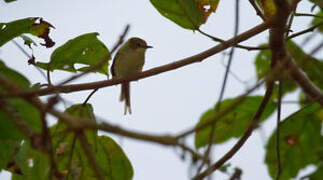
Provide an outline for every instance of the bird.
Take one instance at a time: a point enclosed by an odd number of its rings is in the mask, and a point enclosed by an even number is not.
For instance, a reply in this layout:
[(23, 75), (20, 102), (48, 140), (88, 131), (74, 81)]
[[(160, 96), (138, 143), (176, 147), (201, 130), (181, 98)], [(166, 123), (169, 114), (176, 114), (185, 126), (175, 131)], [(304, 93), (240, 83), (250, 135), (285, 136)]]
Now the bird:
[[(129, 39), (124, 44), (118, 51), (115, 56), (110, 70), (112, 75), (112, 78), (121, 78), (135, 74), (142, 71), (145, 61), (145, 55), (146, 51), (148, 48), (152, 48), (152, 46), (147, 45), (147, 43), (142, 39), (137, 37), (133, 37)], [(130, 115), (131, 113), (130, 94), (130, 82), (124, 82), (121, 84), (121, 88), (120, 101), (125, 101), (125, 107), (124, 114), (126, 115), (128, 111)]]

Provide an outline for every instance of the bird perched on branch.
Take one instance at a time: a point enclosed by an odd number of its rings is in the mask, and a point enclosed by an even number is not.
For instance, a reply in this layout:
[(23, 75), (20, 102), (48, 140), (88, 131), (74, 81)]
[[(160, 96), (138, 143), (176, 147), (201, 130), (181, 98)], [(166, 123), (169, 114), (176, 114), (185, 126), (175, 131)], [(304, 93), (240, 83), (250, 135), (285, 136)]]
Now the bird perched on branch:
[[(137, 37), (133, 37), (128, 40), (118, 51), (114, 58), (111, 68), (111, 73), (114, 79), (115, 78), (120, 78), (128, 76), (142, 71), (143, 66), (145, 62), (145, 55), (146, 49), (151, 48), (153, 47), (148, 45), (147, 44), (144, 40)], [(128, 111), (130, 115), (131, 113), (130, 96), (130, 82), (126, 82), (122, 83), (121, 88), (120, 101), (125, 101), (125, 109), (124, 114), (127, 114)]]

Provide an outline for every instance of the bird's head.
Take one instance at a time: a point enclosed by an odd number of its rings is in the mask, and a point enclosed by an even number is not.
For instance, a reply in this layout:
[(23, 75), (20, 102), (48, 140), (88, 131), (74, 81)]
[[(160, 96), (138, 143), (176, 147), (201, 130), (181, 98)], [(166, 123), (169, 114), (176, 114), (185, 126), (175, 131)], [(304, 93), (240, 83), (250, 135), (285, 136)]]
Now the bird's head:
[(137, 37), (132, 37), (134, 38), (130, 38), (129, 41), (128, 39), (129, 45), (132, 49), (143, 49), (152, 48), (152, 46), (147, 45), (147, 44), (144, 40)]

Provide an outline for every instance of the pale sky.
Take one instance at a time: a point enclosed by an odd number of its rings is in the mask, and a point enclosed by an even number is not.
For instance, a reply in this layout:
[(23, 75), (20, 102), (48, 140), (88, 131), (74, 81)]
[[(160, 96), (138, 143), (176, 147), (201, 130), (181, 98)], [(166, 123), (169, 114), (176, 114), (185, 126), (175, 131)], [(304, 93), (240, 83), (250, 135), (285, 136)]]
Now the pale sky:
[[(0, 22), (6, 22), (28, 17), (42, 17), (56, 28), (51, 31), (50, 35), (56, 44), (53, 48), (47, 49), (39, 46), (33, 50), (37, 61), (49, 61), (50, 54), (54, 49), (63, 44), (68, 40), (85, 33), (94, 32), (99, 32), (99, 39), (103, 41), (110, 49), (118, 39), (126, 24), (130, 24), (131, 28), (128, 37), (136, 36), (144, 39), (155, 48), (147, 50), (145, 70), (172, 62), (195, 54), (214, 46), (214, 42), (196, 32), (184, 29), (160, 15), (147, 0), (138, 1), (116, 0), (99, 0), (95, 1), (83, 0), (56, 1), (36, 0), (25, 1), (20, 0), (9, 4), (0, 1)], [(227, 63), (227, 58), (223, 59), (223, 54), (217, 54), (200, 63), (196, 63), (176, 70), (131, 83), (132, 116), (123, 116), (124, 105), (118, 101), (120, 90), (119, 86), (108, 87), (100, 90), (91, 98), (90, 102), (94, 108), (95, 114), (105, 120), (129, 129), (159, 134), (171, 133), (175, 134), (195, 125), (203, 113), (215, 104), (218, 98), (225, 69), (222, 62)], [(112, 135), (114, 139), (120, 144), (130, 160), (134, 168), (134, 180), (141, 180), (188, 179), (190, 174), (190, 162), (188, 157), (185, 162), (180, 159), (179, 149), (153, 144)], [(264, 148), (265, 142), (257, 130), (242, 148), (230, 161), (232, 169), (237, 166), (243, 169), (242, 179), (270, 179), (264, 161)], [(246, 86), (230, 76), (225, 93), (225, 97), (235, 97), (256, 83), (255, 69), (253, 63), (256, 52), (250, 52), (243, 50), (236, 50), (231, 70), (243, 80), (248, 82)], [(234, 24), (234, 0), (222, 0), (219, 5), (217, 13), (212, 15), (206, 24), (202, 25), (201, 29), (215, 36), (225, 39), (232, 37)], [(6, 64), (27, 76), (32, 83), (44, 82), (43, 78), (32, 66), (28, 66), (26, 58), (12, 43), (8, 43), (0, 49), (0, 58), (4, 60)], [(241, 0), (240, 33), (261, 22), (247, 0)], [(67, 100), (73, 103), (82, 103), (90, 91), (84, 91), (63, 95)], [(230, 148), (236, 140), (232, 140), (226, 144), (214, 146), (213, 157), (218, 158)], [(275, 118), (271, 118), (262, 125), (262, 133), (265, 138), (269, 137), (275, 125)], [(267, 42), (268, 31), (249, 40), (246, 44), (254, 46)], [(297, 31), (306, 28), (309, 22), (309, 18), (297, 18), (293, 29)], [(54, 83), (59, 82), (71, 74), (56, 70), (52, 75)], [(106, 79), (103, 75), (93, 74), (75, 82), (88, 82)], [(284, 105), (283, 110), (284, 117), (296, 110), (297, 105)], [(299, 12), (308, 11), (311, 6), (303, 1), (300, 5)], [(217, 172), (212, 176), (216, 179), (228, 179), (227, 175)], [(2, 172), (0, 176), (1, 180), (9, 179), (8, 173)], [(185, 140), (191, 145), (193, 144), (193, 135)], [(285, 97), (291, 101), (296, 94)], [(64, 110), (63, 105), (58, 105), (59, 109)], [(261, 94), (264, 90), (260, 90), (255, 94)], [(300, 43), (301, 38), (295, 40)]]

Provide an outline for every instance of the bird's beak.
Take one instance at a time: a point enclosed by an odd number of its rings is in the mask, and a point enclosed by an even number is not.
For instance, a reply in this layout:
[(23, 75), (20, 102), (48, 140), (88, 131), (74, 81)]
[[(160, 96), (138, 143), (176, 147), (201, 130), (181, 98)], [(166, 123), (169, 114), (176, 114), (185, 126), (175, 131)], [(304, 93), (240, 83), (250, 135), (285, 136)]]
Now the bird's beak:
[(146, 49), (151, 48), (153, 48), (153, 46), (146, 45), (145, 47)]

